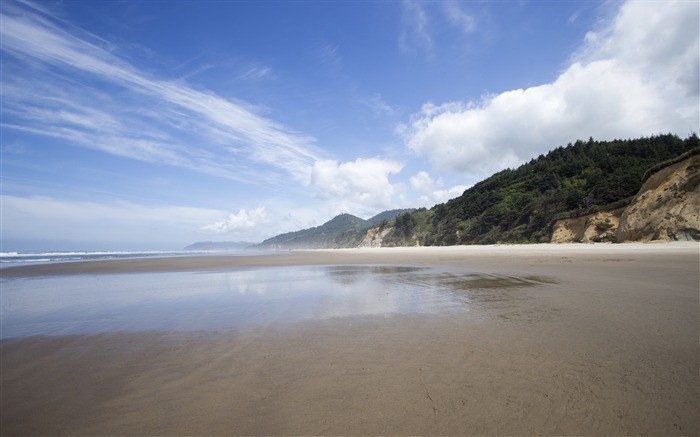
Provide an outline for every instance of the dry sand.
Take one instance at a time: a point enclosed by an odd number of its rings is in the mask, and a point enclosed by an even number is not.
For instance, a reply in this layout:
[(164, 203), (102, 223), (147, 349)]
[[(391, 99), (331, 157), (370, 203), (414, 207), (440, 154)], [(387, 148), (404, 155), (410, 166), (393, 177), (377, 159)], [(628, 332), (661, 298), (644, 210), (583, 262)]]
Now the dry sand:
[(118, 333), (88, 336), (48, 337), (3, 340), (1, 347), (1, 435), (359, 435), (513, 435), (699, 435), (700, 407), (700, 245), (686, 244), (553, 245), (351, 250), (294, 252), (272, 256), (175, 258), (80, 263), (3, 269), (2, 277), (61, 274), (224, 269), (258, 266), (317, 264), (368, 264), (447, 265), (491, 274), (548, 278), (549, 283), (532, 287), (487, 287), (468, 290), (474, 303), (473, 316), (433, 315), (346, 318), (220, 332), (182, 333)]

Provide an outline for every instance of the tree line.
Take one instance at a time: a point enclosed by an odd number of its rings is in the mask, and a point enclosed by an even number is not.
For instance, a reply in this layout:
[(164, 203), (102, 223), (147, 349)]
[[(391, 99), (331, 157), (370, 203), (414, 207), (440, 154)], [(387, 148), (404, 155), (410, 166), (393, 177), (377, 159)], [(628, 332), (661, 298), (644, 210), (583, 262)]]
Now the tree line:
[(516, 168), (503, 170), (469, 188), (460, 196), (427, 210), (423, 208), (412, 213), (400, 214), (395, 218), (392, 231), (385, 239), (385, 245), (441, 245), (548, 242), (554, 219), (627, 206), (638, 191), (647, 172), (654, 168), (700, 147), (698, 136), (694, 134), (685, 139), (669, 134), (636, 139), (607, 141), (577, 141), (564, 147), (559, 147)]

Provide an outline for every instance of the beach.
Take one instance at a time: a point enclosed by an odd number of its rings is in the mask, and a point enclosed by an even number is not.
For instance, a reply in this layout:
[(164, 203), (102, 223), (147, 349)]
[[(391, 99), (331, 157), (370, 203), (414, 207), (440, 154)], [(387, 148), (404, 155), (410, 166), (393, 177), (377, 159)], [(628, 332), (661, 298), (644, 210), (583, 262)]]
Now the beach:
[[(663, 244), (592, 244), (470, 246), (296, 251), (248, 256), (211, 256), (129, 259), (22, 266), (2, 269), (3, 281), (25, 281), (80, 277), (99, 286), (101, 278), (191, 272), (215, 275), (223, 272), (284, 270), (291, 273), (306, 266), (361, 266), (364, 270), (335, 280), (348, 290), (381, 274), (393, 278), (370, 287), (383, 287), (361, 311), (339, 311), (327, 316), (191, 330), (153, 329), (4, 337), (1, 344), (0, 428), (3, 435), (641, 435), (696, 435), (700, 433), (700, 245), (696, 243)], [(411, 286), (410, 302), (427, 309), (367, 311)], [(439, 279), (422, 280), (422, 266)], [(354, 309), (361, 305), (344, 295), (346, 304)], [(445, 305), (462, 305), (458, 311), (444, 310)]]

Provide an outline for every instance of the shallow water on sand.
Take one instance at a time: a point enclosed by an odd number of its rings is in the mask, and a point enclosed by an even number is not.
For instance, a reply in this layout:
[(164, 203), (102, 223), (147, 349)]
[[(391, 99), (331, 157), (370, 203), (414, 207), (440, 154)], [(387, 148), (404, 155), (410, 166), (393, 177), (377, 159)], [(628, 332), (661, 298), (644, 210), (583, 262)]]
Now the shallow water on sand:
[[(523, 287), (540, 281), (525, 278), (489, 277), (468, 273), (457, 274), (426, 267), (388, 266), (303, 266), (227, 271), (82, 275), (5, 279), (1, 281), (1, 338), (48, 335), (85, 334), (121, 331), (179, 331), (212, 330), (354, 316), (434, 313), (450, 311), (469, 311), (471, 302), (483, 295), (483, 289)], [(478, 289), (482, 293), (469, 293)]]

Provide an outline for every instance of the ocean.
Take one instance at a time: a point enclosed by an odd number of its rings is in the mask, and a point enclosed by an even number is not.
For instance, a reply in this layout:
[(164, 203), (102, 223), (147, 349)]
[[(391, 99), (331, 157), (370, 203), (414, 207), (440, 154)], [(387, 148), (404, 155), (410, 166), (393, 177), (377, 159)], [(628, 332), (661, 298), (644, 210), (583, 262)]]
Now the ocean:
[(127, 259), (157, 257), (155, 258), (186, 256), (239, 255), (247, 255), (251, 253), (240, 251), (222, 252), (200, 251), (80, 251), (48, 252), (0, 252), (0, 268), (20, 265), (53, 263), (60, 262), (92, 261), (101, 260)]

